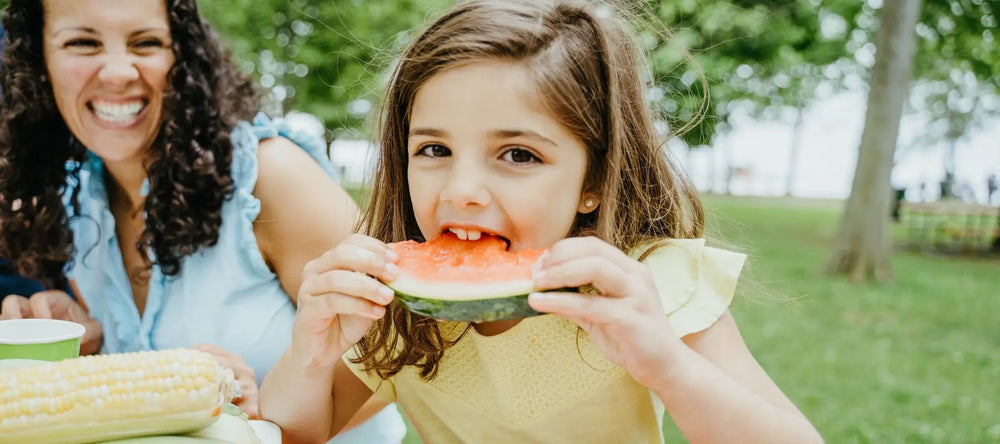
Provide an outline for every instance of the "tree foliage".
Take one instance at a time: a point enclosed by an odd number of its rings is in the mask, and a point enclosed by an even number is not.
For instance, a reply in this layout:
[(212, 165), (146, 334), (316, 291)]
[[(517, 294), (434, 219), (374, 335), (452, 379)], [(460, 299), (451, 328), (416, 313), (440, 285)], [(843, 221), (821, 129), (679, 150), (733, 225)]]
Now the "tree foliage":
[(216, 27), (242, 62), (243, 69), (254, 74), (264, 88), (271, 91), (268, 104), (275, 111), (295, 109), (317, 115), (331, 130), (360, 130), (377, 102), (383, 76), (393, 57), (408, 42), (411, 31), (424, 23), (430, 13), (438, 11), (450, 2), (446, 0), (395, 0), (391, 2), (365, 2), (357, 0), (210, 0), (200, 2), (203, 13)]

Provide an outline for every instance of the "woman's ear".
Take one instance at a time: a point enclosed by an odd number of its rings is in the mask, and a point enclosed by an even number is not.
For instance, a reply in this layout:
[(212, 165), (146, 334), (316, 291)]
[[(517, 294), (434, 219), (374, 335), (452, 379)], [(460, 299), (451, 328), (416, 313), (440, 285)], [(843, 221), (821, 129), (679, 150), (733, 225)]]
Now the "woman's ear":
[(578, 208), (578, 212), (583, 214), (587, 214), (592, 212), (596, 210), (600, 203), (600, 199), (595, 195), (591, 193), (584, 193), (581, 200)]

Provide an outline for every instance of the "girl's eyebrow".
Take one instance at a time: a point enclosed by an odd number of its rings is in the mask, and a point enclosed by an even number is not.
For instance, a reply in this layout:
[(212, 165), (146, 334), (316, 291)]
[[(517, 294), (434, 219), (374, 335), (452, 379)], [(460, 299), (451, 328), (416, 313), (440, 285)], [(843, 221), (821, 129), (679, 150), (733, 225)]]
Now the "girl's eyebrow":
[(503, 129), (501, 130), (494, 130), (489, 133), (489, 136), (494, 139), (521, 138), (526, 138), (549, 144), (555, 146), (559, 146), (551, 140), (532, 130), (520, 129)]
[[(553, 146), (558, 146), (555, 142), (534, 131), (525, 129), (500, 129), (489, 131), (488, 136), (493, 139), (526, 138), (549, 144)], [(435, 128), (412, 128), (409, 132), (409, 137), (418, 136), (424, 136), (444, 138), (448, 136), (447, 132), (443, 130)]]
[(409, 136), (419, 136), (442, 137), (446, 137), (448, 133), (440, 129), (432, 128), (414, 128), (409, 131)]

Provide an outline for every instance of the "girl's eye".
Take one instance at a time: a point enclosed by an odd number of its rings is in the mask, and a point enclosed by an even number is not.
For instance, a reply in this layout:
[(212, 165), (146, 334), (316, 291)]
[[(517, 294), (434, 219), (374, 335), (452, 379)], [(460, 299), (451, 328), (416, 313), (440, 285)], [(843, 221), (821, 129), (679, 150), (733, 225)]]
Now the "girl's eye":
[(519, 148), (513, 148), (506, 151), (502, 154), (502, 159), (506, 161), (518, 164), (540, 162), (540, 159), (533, 153), (527, 150)]
[(429, 144), (425, 145), (418, 150), (416, 154), (418, 156), (435, 157), (446, 157), (450, 155), (451, 151), (447, 148), (442, 145), (436, 144)]

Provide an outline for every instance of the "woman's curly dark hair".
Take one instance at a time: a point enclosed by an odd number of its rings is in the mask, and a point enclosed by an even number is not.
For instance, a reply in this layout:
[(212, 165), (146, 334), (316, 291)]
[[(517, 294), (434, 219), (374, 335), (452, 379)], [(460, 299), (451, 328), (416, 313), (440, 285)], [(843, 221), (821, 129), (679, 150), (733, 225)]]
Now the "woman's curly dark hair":
[[(156, 261), (166, 275), (177, 275), (182, 258), (217, 242), (223, 201), (231, 197), (234, 187), (230, 172), (233, 150), (229, 136), (238, 121), (251, 118), (257, 108), (258, 98), (250, 81), (233, 67), (230, 56), (209, 24), (200, 16), (195, 0), (165, 0), (176, 63), (169, 73), (162, 123), (147, 164), (149, 191), (145, 202), (146, 226), (136, 246), (142, 252), (151, 247)], [(67, 170), (68, 161), (84, 162), (87, 150), (74, 138), (56, 107), (43, 56), (43, 0), (11, 0), (2, 15), (8, 39), (0, 70), (0, 218), (0, 257), (10, 258), (19, 273), (64, 285), (63, 268), (74, 254), (67, 210), (60, 196), (69, 192), (74, 213), (78, 213), (79, 166)]]

